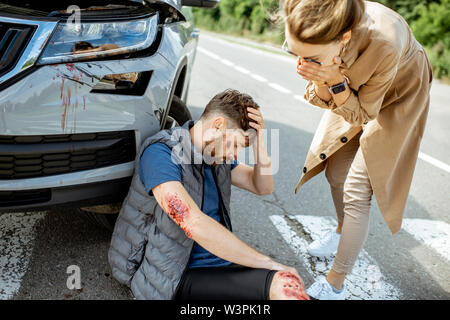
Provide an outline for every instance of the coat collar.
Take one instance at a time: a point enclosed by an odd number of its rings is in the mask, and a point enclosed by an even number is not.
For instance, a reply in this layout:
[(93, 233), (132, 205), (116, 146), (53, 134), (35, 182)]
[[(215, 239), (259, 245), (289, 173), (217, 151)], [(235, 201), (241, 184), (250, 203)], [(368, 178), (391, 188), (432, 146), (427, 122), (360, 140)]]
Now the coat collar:
[(366, 12), (363, 17), (359, 24), (352, 30), (352, 36), (350, 41), (346, 49), (341, 56), (343, 68), (345, 69), (349, 69), (359, 56), (361, 52), (366, 49), (370, 41), (370, 27), (373, 22), (369, 15)]

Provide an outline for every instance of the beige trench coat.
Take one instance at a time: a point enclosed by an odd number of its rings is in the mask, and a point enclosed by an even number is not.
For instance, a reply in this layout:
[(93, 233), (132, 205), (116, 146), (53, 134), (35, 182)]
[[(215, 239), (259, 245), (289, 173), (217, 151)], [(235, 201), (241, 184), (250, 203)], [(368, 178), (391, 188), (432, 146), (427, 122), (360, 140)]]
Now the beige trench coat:
[(314, 86), (309, 82), (304, 98), (315, 106), (327, 109), (317, 129), (308, 153), (301, 177), (295, 189), (295, 194), (304, 183), (325, 169), (327, 158), (334, 153), (359, 132), (363, 130), (360, 142), (374, 194), (382, 215), (393, 234), (399, 231), (410, 187), (429, 108), (429, 91), (431, 86), (432, 74), (430, 64), (422, 47), (415, 39), (405, 20), (395, 12), (380, 4), (366, 1), (366, 13), (359, 25), (352, 30), (352, 37), (342, 56), (342, 71), (349, 79), (352, 92), (347, 101), (338, 108), (332, 99), (328, 104), (315, 95)]

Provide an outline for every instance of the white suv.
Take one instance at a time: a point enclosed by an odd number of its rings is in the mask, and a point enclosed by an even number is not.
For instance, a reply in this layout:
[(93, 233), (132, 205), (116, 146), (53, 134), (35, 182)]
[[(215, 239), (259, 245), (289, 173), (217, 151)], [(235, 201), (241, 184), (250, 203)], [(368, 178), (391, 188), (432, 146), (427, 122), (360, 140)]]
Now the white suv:
[[(127, 192), (131, 179), (137, 149), (143, 140), (163, 128), (182, 123), (191, 118), (185, 103), (198, 40), (198, 30), (194, 28), (190, 6), (215, 7), (219, 1), (191, 0), (88, 0), (61, 0), (50, 4), (29, 0), (0, 1), (0, 212), (18, 211), (57, 206), (85, 207), (94, 206), (90, 212), (98, 212), (98, 205), (120, 203)], [(91, 214), (93, 218), (110, 227), (114, 224), (115, 215)]]

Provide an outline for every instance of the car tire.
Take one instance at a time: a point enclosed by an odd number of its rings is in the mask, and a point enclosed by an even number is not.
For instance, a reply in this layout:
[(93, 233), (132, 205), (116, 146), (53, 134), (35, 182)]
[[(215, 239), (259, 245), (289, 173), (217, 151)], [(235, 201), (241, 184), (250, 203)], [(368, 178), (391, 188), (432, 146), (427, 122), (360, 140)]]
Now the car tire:
[(167, 129), (172, 127), (173, 126), (180, 126), (184, 125), (185, 122), (192, 119), (191, 113), (190, 112), (185, 103), (177, 96), (173, 96), (172, 102), (169, 111), (164, 128)]
[(121, 202), (105, 205), (96, 206), (94, 207), (80, 208), (80, 211), (82, 211), (86, 217), (88, 221), (111, 232), (113, 231), (115, 223), (117, 219), (122, 203)]
[[(88, 220), (96, 225), (101, 227), (113, 233), (115, 223), (116, 221), (122, 204), (120, 203), (118, 204), (114, 204), (102, 206), (98, 206), (94, 212), (94, 210), (90, 211), (89, 208), (84, 208), (83, 210)], [(165, 129), (170, 128), (173, 126), (181, 126), (187, 121), (192, 119), (191, 113), (184, 102), (177, 96), (173, 96), (172, 102), (169, 111), (166, 121), (165, 125)], [(109, 213), (99, 213), (99, 209), (100, 211), (105, 210)]]

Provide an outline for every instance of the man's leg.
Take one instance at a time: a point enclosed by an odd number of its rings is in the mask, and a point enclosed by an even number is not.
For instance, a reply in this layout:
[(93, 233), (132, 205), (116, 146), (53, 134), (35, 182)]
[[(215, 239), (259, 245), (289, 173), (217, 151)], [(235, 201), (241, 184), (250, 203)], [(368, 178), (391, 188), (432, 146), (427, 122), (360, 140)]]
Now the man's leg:
[(291, 273), (283, 271), (277, 271), (274, 276), (270, 288), (270, 300), (305, 300), (303, 293), (304, 289), (303, 288), (304, 284), (297, 276)]
[(232, 266), (220, 267), (197, 268), (188, 270), (183, 277), (175, 299), (178, 300), (305, 300), (303, 282), (295, 275), (289, 272), (264, 269), (256, 269), (232, 264)]
[(270, 290), (273, 277), (276, 271), (265, 269), (258, 269), (232, 264), (233, 265), (222, 267), (207, 267), (188, 269), (182, 278), (178, 291), (175, 300), (266, 300), (270, 299)]

